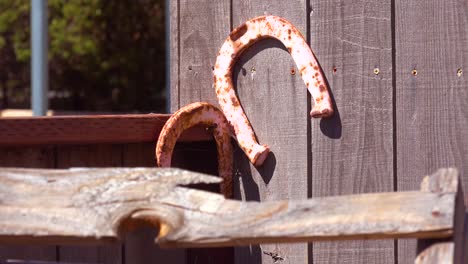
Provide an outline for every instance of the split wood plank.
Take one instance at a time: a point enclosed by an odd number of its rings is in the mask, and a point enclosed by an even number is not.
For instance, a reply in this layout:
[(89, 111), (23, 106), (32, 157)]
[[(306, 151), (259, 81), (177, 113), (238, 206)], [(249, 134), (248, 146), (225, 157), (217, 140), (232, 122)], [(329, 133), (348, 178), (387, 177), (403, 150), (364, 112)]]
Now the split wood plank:
[[(468, 129), (467, 94), (468, 81), (466, 68), (468, 64), (468, 2), (463, 0), (455, 0), (439, 1), (435, 0), (421, 1), (406, 1), (396, 0), (395, 5), (395, 21), (396, 111), (397, 184), (398, 192), (415, 188), (419, 182), (411, 175), (424, 175), (441, 166), (455, 166), (460, 169), (464, 185), (468, 184), (468, 165), (466, 161), (468, 157)], [(398, 250), (398, 264), (412, 263), (416, 246), (414, 241), (399, 241)], [(459, 75), (458, 68), (465, 72)], [(467, 190), (465, 185), (465, 195)]]
[[(154, 242), (154, 238), (158, 236), (159, 228), (140, 222), (140, 225), (131, 232), (125, 235), (125, 254), (124, 264), (167, 263), (186, 263), (185, 256), (185, 249), (173, 249), (171, 250), (161, 249)], [(128, 167), (156, 167), (155, 156), (155, 143), (153, 142), (144, 143), (139, 143), (127, 144), (123, 146), (123, 166)]]
[[(95, 145), (69, 146), (57, 146), (57, 168), (82, 167), (120, 167), (123, 165), (122, 158), (122, 146), (117, 144), (99, 144)], [(115, 243), (111, 245), (99, 246), (60, 246), (59, 251), (59, 260), (61, 261), (93, 263), (110, 264), (118, 264), (123, 263), (122, 258), (122, 243)], [(82, 223), (86, 223), (83, 218)]]
[[(342, 239), (394, 238), (398, 237), (441, 238), (454, 235), (455, 204), (457, 192), (440, 189), (434, 192), (422, 192), (380, 193), (318, 198), (301, 201), (289, 201), (245, 202), (225, 199), (222, 195), (180, 186), (197, 183), (219, 183), (221, 178), (177, 169), (135, 168), (86, 168), (66, 170), (14, 169), (3, 168), (0, 173), (2, 202), (0, 206), (0, 241), (37, 241), (41, 240), (67, 242), (114, 241), (136, 224), (133, 220), (139, 219), (160, 227), (158, 242), (164, 246), (195, 247), (212, 247), (266, 243), (277, 243)], [(450, 173), (442, 172), (429, 177), (429, 182), (443, 182), (447, 186), (458, 188), (458, 178), (451, 177)]]
[[(307, 89), (291, 56), (281, 42), (271, 39), (266, 39), (252, 46), (242, 54), (233, 71), (233, 82), (240, 102), (248, 118), (252, 125), (260, 144), (267, 144), (272, 152), (261, 167), (256, 168), (246, 160), (245, 154), (237, 149), (235, 153), (235, 163), (236, 177), (239, 181), (239, 191), (236, 195), (244, 200), (269, 201), (286, 199), (301, 200), (307, 199), (308, 179), (307, 169), (308, 153), (307, 143), (308, 133), (307, 123), (309, 116)], [(233, 0), (232, 5), (232, 27), (235, 28), (251, 18), (268, 14), (279, 16), (289, 21), (305, 36), (307, 32), (306, 5), (307, 1), (303, 0), (283, 1), (259, 1)], [(257, 246), (236, 248), (236, 263), (272, 263), (275, 256), (282, 258), (281, 263), (303, 263), (309, 260), (308, 244), (268, 244)], [(226, 31), (225, 37), (229, 36)]]
[[(330, 0), (310, 0), (310, 42), (322, 67), (335, 100), (335, 116), (326, 120), (312, 120), (311, 127), (311, 196), (316, 197), (361, 193), (393, 191), (393, 183), (394, 173), (393, 169), (392, 84), (392, 54), (391, 1), (377, 1), (355, 0), (348, 1)], [(325, 263), (394, 263), (394, 243), (390, 241), (354, 241), (349, 242), (317, 243), (313, 245), (313, 254), (314, 264)]]
[[(118, 115), (96, 116), (68, 116), (46, 117), (20, 118), (4, 118), (0, 119), (0, 145), (18, 146), (25, 145), (68, 144), (119, 143), (144, 142), (155, 142), (157, 139), (166, 121), (169, 119), (170, 115), (162, 114), (143, 114), (139, 115)], [(180, 137), (179, 141), (194, 141), (207, 140), (211, 139), (203, 127), (198, 126), (188, 130)]]
[[(36, 168), (54, 168), (55, 152), (54, 147), (46, 146), (47, 147), (0, 147), (0, 167), (13, 167)], [(53, 245), (45, 246), (32, 245), (22, 246), (12, 246), (2, 245), (0, 248), (0, 260), (16, 259), (27, 260), (50, 261), (55, 261), (57, 256), (57, 247)]]

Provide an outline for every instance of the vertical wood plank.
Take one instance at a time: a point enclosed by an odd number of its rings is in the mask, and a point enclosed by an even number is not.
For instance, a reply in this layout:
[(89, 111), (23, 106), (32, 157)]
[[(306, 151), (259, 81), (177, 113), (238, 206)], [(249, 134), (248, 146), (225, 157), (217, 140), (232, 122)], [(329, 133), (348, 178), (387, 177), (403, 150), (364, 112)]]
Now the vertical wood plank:
[[(0, 166), (5, 167), (41, 168), (53, 168), (54, 166), (55, 154), (54, 147), (50, 146), (46, 146), (44, 147), (4, 147), (0, 148)], [(0, 260), (16, 259), (29, 260), (55, 261), (57, 256), (57, 246), (1, 246), (0, 248)]]
[[(68, 146), (57, 146), (57, 168), (82, 167), (122, 167), (122, 146), (120, 145), (100, 144), (102, 145)], [(66, 262), (99, 263), (104, 264), (117, 264), (122, 263), (122, 243), (116, 243), (111, 245), (97, 246), (60, 246), (59, 251), (59, 260)]]
[[(178, 87), (171, 85), (171, 99), (178, 95), (178, 108), (193, 102), (201, 101), (210, 102), (217, 105), (216, 95), (213, 86), (213, 68), (219, 48), (230, 31), (230, 0), (213, 1), (199, 0), (178, 0), (178, 9), (178, 80), (173, 79), (176, 74), (172, 75), (171, 82), (178, 82)], [(190, 144), (181, 149), (180, 145), (175, 149), (173, 162), (175, 166), (202, 172), (209, 172), (209, 168), (203, 166), (206, 162), (198, 163), (207, 151), (201, 146)], [(221, 249), (197, 249), (187, 251), (187, 263), (219, 263), (229, 261), (228, 257), (223, 253), (219, 255), (215, 253)], [(209, 160), (210, 164), (215, 164), (216, 158)], [(211, 174), (218, 173), (215, 166)], [(176, 111), (175, 104), (172, 104), (172, 111)], [(185, 163), (179, 163), (182, 159)]]
[(193, 102), (204, 101), (217, 104), (216, 94), (213, 85), (213, 79), (212, 68), (221, 45), (230, 32), (230, 2), (227, 0), (209, 1), (199, 0), (180, 0), (179, 3), (179, 56), (179, 108)]
[[(242, 106), (254, 129), (260, 143), (269, 145), (272, 151), (262, 167), (256, 168), (247, 161), (244, 152), (237, 150), (235, 154), (235, 165), (240, 182), (241, 198), (247, 200), (259, 200), (264, 201), (286, 199), (307, 199), (307, 160), (308, 156), (307, 145), (308, 130), (307, 125), (308, 115), (307, 92), (306, 87), (299, 74), (291, 74), (291, 68), (298, 72), (292, 58), (283, 45), (277, 40), (267, 39), (251, 47), (242, 55), (235, 68), (233, 76), (234, 83)], [(307, 32), (306, 7), (306, 0), (280, 1), (257, 1), (235, 0), (232, 3), (232, 19), (234, 28), (251, 18), (267, 14), (281, 16), (293, 23), (305, 36)], [(274, 263), (273, 255), (284, 259), (280, 263), (308, 263), (308, 251), (307, 244), (275, 244), (236, 248), (236, 263)]]
[[(158, 233), (158, 229), (152, 226), (148, 226), (134, 231), (128, 234), (125, 239), (125, 264), (167, 263), (178, 263), (185, 264), (185, 249), (161, 249), (153, 242)], [(149, 142), (147, 143), (141, 143), (127, 144), (123, 146), (123, 165), (126, 167), (155, 167), (155, 142)]]
[[(466, 204), (467, 200), (468, 168), (468, 111), (468, 79), (466, 74), (468, 66), (468, 2), (463, 0), (455, 0), (439, 1), (435, 0), (421, 1), (409, 1), (395, 0), (396, 97), (397, 175), (398, 192), (416, 188), (422, 176), (434, 171), (438, 168), (452, 166), (460, 170), (463, 182)], [(415, 241), (401, 240), (398, 244), (398, 264), (412, 263), (416, 250)], [(464, 70), (463, 74), (457, 74), (458, 69)]]
[(171, 113), (175, 112), (180, 108), (179, 101), (179, 69), (180, 65), (179, 56), (179, 43), (180, 45), (179, 36), (179, 1), (167, 1), (165, 2), (170, 5), (168, 9), (170, 13), (165, 15), (169, 16), (169, 48), (170, 64), (169, 62), (170, 79), (168, 80), (170, 87), (170, 95), (165, 95), (170, 97), (170, 109)]
[[(311, 120), (312, 189), (311, 194), (315, 197), (361, 193), (393, 191), (393, 180), (394, 174), (393, 165), (392, 54), (391, 1), (376, 1), (354, 0), (349, 1), (331, 0), (312, 0), (310, 8), (310, 35), (311, 45), (326, 76), (336, 103), (336, 114), (329, 120)], [(313, 243), (313, 263), (394, 263), (394, 241), (354, 241)]]

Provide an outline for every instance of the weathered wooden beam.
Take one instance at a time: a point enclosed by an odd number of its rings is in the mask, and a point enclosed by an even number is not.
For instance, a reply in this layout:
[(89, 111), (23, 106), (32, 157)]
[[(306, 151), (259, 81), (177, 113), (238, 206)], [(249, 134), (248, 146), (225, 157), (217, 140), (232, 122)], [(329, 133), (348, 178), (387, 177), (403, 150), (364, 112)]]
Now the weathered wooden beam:
[(415, 260), (415, 264), (437, 264), (444, 263), (446, 264), (453, 263), (454, 255), (454, 243), (448, 242), (443, 243), (438, 243), (428, 247), (419, 254)]
[[(414, 237), (451, 237), (453, 230), (456, 191), (443, 186), (458, 186), (458, 178), (448, 177), (431, 192), (380, 193), (318, 198), (300, 201), (244, 202), (226, 199), (221, 195), (179, 186), (200, 183), (212, 184), (221, 182), (219, 178), (176, 169), (138, 168), (76, 169), (64, 170), (16, 169), (2, 168), (0, 172), (0, 242), (30, 242), (71, 243), (115, 240), (122, 236), (129, 228), (133, 228), (143, 221), (159, 226), (160, 230), (158, 241), (162, 246), (197, 247), (208, 247), (271, 243), (327, 240)], [(431, 187), (438, 174), (434, 174), (426, 181)]]
[(451, 237), (443, 239), (419, 239), (417, 248), (418, 254), (415, 263), (428, 263), (452, 263), (459, 264), (466, 263), (464, 249), (465, 238), (468, 230), (465, 229), (467, 219), (466, 217), (463, 192), (461, 187), (458, 183), (459, 179), (458, 171), (454, 169), (440, 169), (435, 174), (425, 177), (421, 185), (421, 192), (444, 193), (448, 192), (452, 193), (456, 193), (453, 217), (453, 234)]
[[(16, 146), (25, 145), (64, 144), (122, 143), (137, 142), (155, 142), (159, 135), (166, 121), (169, 119), (170, 115), (164, 114), (137, 114), (133, 115), (105, 115), (36, 117), (0, 118), (0, 145)], [(211, 136), (201, 125), (187, 130), (179, 139), (181, 141), (192, 141), (211, 140)]]

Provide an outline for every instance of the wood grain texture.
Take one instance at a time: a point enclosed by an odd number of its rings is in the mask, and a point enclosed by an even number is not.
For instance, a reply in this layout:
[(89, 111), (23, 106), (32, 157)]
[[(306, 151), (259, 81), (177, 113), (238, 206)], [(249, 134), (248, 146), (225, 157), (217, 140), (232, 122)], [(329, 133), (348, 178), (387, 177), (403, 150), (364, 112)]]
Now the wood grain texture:
[[(344, 239), (367, 239), (405, 237), (432, 238), (446, 238), (463, 232), (463, 220), (460, 230), (454, 230), (458, 178), (448, 174), (445, 181), (456, 188), (445, 190), (440, 188), (431, 192), (422, 191), (363, 194), (310, 199), (298, 201), (284, 200), (280, 201), (248, 202), (225, 199), (222, 195), (183, 187), (194, 183), (219, 184), (222, 178), (176, 169), (158, 168), (86, 168), (65, 170), (15, 169), (2, 168), (0, 175), (1, 180), (0, 231), (0, 241), (25, 240), (40, 240), (73, 242), (112, 241), (122, 237), (128, 229), (137, 228), (141, 222), (159, 226), (161, 230), (157, 242), (163, 246), (192, 247), (213, 247), (267, 243), (279, 243)], [(431, 179), (441, 182), (436, 176)]]
[[(460, 184), (460, 176), (458, 170), (451, 168), (453, 169), (440, 169), (435, 173), (430, 176), (425, 177), (421, 185), (421, 191), (432, 192), (457, 192), (455, 204), (453, 231), (453, 236), (448, 239), (417, 239), (417, 254), (416, 263), (421, 262), (426, 263), (425, 260), (429, 263), (465, 263), (465, 237), (468, 232), (466, 229), (467, 215), (465, 211), (464, 196), (462, 188)], [(449, 258), (451, 262), (441, 261), (441, 258)]]
[[(163, 200), (184, 209), (184, 223), (158, 241), (164, 246), (191, 247), (212, 247), (266, 243), (281, 243), (311, 241), (342, 240), (353, 239), (374, 239), (407, 237), (430, 238), (447, 238), (454, 234), (453, 226), (455, 206), (455, 193), (446, 194), (414, 192), (365, 194), (311, 199), (302, 201), (240, 202), (229, 200), (224, 200), (207, 193), (175, 189), (173, 195), (178, 198), (171, 197)], [(433, 212), (437, 207), (437, 213)]]
[[(235, 151), (235, 168), (239, 183), (239, 197), (246, 200), (268, 201), (285, 199), (302, 200), (307, 198), (307, 162), (308, 158), (307, 147), (307, 120), (309, 116), (307, 89), (292, 58), (284, 46), (278, 40), (267, 39), (259, 42), (251, 47), (242, 54), (234, 69), (233, 76), (233, 83), (245, 113), (252, 125), (260, 144), (267, 144), (272, 152), (261, 167), (257, 168), (249, 163), (242, 151)], [(306, 1), (302, 0), (286, 1), (259, 1), (233, 0), (232, 5), (232, 15), (233, 29), (237, 27), (247, 20), (262, 15), (269, 14), (282, 17), (291, 22), (303, 35), (307, 35)], [(236, 263), (273, 263), (273, 256), (278, 256), (283, 259), (280, 263), (307, 263), (309, 258), (307, 243), (301, 244), (272, 244), (240, 248), (236, 249)]]
[[(167, 263), (186, 263), (186, 258), (185, 249), (173, 249), (169, 250), (165, 249), (160, 249), (154, 242), (155, 237), (157, 237), (159, 230), (155, 226), (145, 225), (142, 223), (141, 227), (129, 233), (125, 237), (125, 257), (124, 264)], [(155, 154), (155, 142), (149, 142), (147, 143), (143, 143), (125, 144), (123, 147), (123, 166), (128, 167), (156, 167)]]
[[(72, 116), (50, 117), (16, 118), (4, 118), (0, 119), (0, 145), (18, 146), (23, 145), (68, 144), (119, 143), (144, 142), (154, 142), (156, 141), (163, 126), (170, 116), (165, 114), (146, 114), (144, 115), (118, 115), (96, 116)], [(207, 134), (203, 127), (199, 126), (187, 130), (180, 138), (180, 141), (189, 141), (208, 140), (212, 137)]]
[(454, 263), (454, 251), (455, 245), (451, 242), (444, 243), (439, 243), (432, 246), (428, 248), (417, 256), (414, 262), (416, 264), (435, 264), (442, 263), (449, 264)]
[[(218, 171), (217, 154), (216, 145), (214, 141), (209, 142), (202, 142), (180, 143), (177, 144), (174, 150), (172, 163), (173, 167), (204, 173), (211, 175), (217, 175)], [(186, 263), (207, 263), (211, 264), (222, 263), (230, 264), (233, 263), (234, 253), (232, 248), (223, 248), (209, 249), (199, 248), (197, 249), (190, 249), (186, 250)], [(193, 186), (201, 189), (217, 193), (221, 192), (218, 185), (203, 186)]]
[[(128, 236), (126, 241), (128, 246), (126, 246), (126, 263), (147, 263), (148, 260), (165, 260), (169, 263), (232, 263), (233, 255), (232, 248), (202, 249), (190, 249), (186, 250), (180, 249), (160, 250), (156, 250), (157, 246), (153, 245), (154, 236), (157, 232), (154, 227), (148, 227), (143, 230), (138, 230)], [(188, 170), (201, 172), (213, 175), (217, 174), (217, 167), (216, 146), (213, 140), (209, 142), (178, 143), (174, 151), (172, 163), (173, 167), (188, 169)], [(127, 166), (131, 165), (148, 167), (155, 163), (154, 156), (154, 144), (144, 143), (146, 144), (131, 144), (124, 146), (124, 164)], [(208, 187), (203, 188), (208, 191), (219, 192), (219, 186), (213, 185)], [(147, 249), (152, 247), (152, 250)]]
[(179, 92), (179, 108), (193, 102), (202, 101), (208, 102), (217, 105), (216, 95), (213, 86), (213, 69), (218, 50), (230, 31), (230, 1), (226, 0), (213, 1), (195, 0), (180, 0), (179, 3)]
[[(0, 167), (13, 167), (36, 168), (54, 168), (54, 162), (55, 152), (54, 147), (47, 146), (43, 147), (0, 147)], [(57, 256), (57, 246), (12, 246), (0, 245), (0, 260), (16, 259), (29, 260), (55, 261)]]
[[(466, 74), (468, 65), (468, 2), (463, 0), (455, 0), (441, 1), (434, 0), (424, 1), (409, 1), (395, 0), (396, 103), (397, 175), (397, 187), (399, 191), (411, 189), (418, 185), (417, 180), (409, 175), (423, 175), (441, 166), (454, 166), (460, 170), (466, 195), (468, 165), (466, 161), (468, 157), (468, 99), (468, 79)], [(399, 241), (398, 252), (398, 264), (404, 264), (411, 263), (414, 258), (416, 243), (412, 241)], [(461, 69), (465, 72), (458, 77), (457, 69)], [(468, 199), (465, 195), (465, 204)]]
[(169, 5), (168, 9), (170, 13), (168, 14), (169, 18), (169, 49), (169, 55), (170, 59), (169, 66), (169, 80), (170, 94), (165, 96), (169, 96), (170, 104), (170, 112), (173, 113), (180, 108), (179, 101), (179, 72), (180, 68), (179, 53), (179, 47), (180, 43), (179, 38), (179, 1), (166, 1)]
[(463, 251), (463, 260), (464, 260), (468, 259), (468, 212), (465, 212), (464, 232), (463, 239), (464, 239), (464, 243), (463, 248), (460, 249)]
[[(218, 51), (230, 30), (230, 0), (211, 1), (201, 0), (179, 0), (178, 3), (178, 79), (177, 78), (178, 86), (171, 85), (171, 98), (178, 97), (178, 105), (172, 104), (172, 111), (176, 111), (179, 108), (193, 102), (202, 101), (208, 102), (218, 106), (215, 91), (213, 84), (213, 69)], [(188, 153), (177, 155), (178, 149), (175, 149), (173, 162), (175, 166), (198, 171), (206, 172), (210, 170), (216, 158), (203, 161), (199, 158), (203, 153), (207, 153), (203, 144), (197, 145), (188, 144)], [(198, 249), (188, 251), (187, 263), (221, 263), (232, 259), (232, 254), (217, 256), (213, 254), (213, 250)], [(188, 162), (182, 165), (175, 160), (182, 159)], [(209, 166), (203, 168), (202, 164), (206, 164), (209, 163)], [(192, 154), (198, 153), (198, 157)], [(197, 161), (202, 161), (198, 165)]]
[[(393, 191), (392, 102), (391, 1), (372, 1), (354, 0), (350, 1), (326, 0), (312, 0), (310, 8), (310, 43), (324, 72), (335, 100), (335, 116), (326, 120), (311, 120), (311, 194), (315, 197), (356, 193)], [(394, 263), (394, 243), (390, 241), (319, 243), (313, 245), (313, 255), (314, 263)], [(378, 74), (374, 74), (374, 69), (378, 69)]]
[[(57, 146), (57, 168), (84, 167), (120, 167), (123, 165), (122, 156), (122, 145), (102, 144), (95, 145), (71, 146)], [(61, 246), (59, 249), (59, 257), (60, 261), (82, 262), (86, 262), (108, 264), (117, 264), (122, 263), (122, 243), (116, 243), (112, 245), (100, 246)]]

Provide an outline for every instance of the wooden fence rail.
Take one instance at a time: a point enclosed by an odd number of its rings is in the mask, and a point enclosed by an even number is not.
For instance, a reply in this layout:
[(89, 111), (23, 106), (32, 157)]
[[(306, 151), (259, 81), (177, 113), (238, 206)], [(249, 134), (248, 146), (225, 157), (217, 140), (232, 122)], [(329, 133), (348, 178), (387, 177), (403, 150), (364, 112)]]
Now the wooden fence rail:
[[(217, 103), (211, 71), (219, 48), (232, 29), (249, 19), (266, 13), (283, 17), (293, 23), (305, 36), (316, 55), (332, 92), (336, 111), (335, 117), (325, 120), (310, 120), (308, 116), (311, 106), (303, 83), (288, 52), (277, 41), (265, 40), (245, 52), (235, 67), (233, 79), (241, 103), (261, 143), (270, 145), (272, 153), (261, 168), (251, 166), (240, 149), (235, 150), (236, 198), (249, 201), (302, 200), (309, 198), (364, 193), (406, 191), (418, 189), (420, 175), (426, 175), (441, 167), (456, 167), (461, 171), (462, 186), (468, 186), (468, 115), (466, 109), (468, 80), (466, 73), (468, 51), (468, 2), (463, 0), (428, 1), (326, 0), (260, 1), (238, 0), (203, 1), (179, 0), (170, 2), (170, 62), (171, 111), (196, 101)], [(158, 250), (150, 244), (155, 231), (148, 229), (129, 236), (124, 243), (110, 246), (81, 248), (60, 246), (0, 248), (0, 259), (19, 258), (99, 263), (270, 263), (361, 263), (404, 264), (414, 262), (417, 240), (324, 242), (296, 244), (275, 244), (212, 250), (199, 249), (167, 251)], [(154, 166), (155, 131), (163, 122), (152, 116), (123, 121), (117, 118), (93, 129), (91, 118), (72, 128), (65, 126), (53, 136), (44, 141), (35, 131), (47, 132), (49, 126), (29, 127), (23, 123), (5, 133), (12, 126), (0, 120), (0, 165), (9, 167), (64, 168), (80, 166), (117, 167)], [(177, 147), (174, 162), (180, 167), (216, 175), (216, 153), (214, 144), (208, 141), (182, 143)], [(196, 134), (206, 139), (201, 128)]]
[[(185, 185), (196, 183), (220, 183), (222, 179), (202, 174), (177, 169), (157, 168), (85, 168), (61, 170), (2, 168), (0, 173), (2, 202), (0, 206), (0, 243), (89, 244), (122, 240), (129, 230), (139, 228), (144, 222), (160, 230), (156, 242), (165, 247), (211, 247), (253, 245), (264, 243), (276, 243), (307, 242), (327, 240), (402, 238), (412, 237), (418, 238), (419, 254), (414, 263), (465, 263), (464, 242), (467, 233), (465, 229), (465, 207), (457, 169), (441, 169), (423, 180), (420, 191), (392, 193), (378, 193), (319, 198), (300, 201), (246, 202), (225, 199), (222, 195), (190, 188)], [(444, 239), (442, 243), (435, 239)]]

